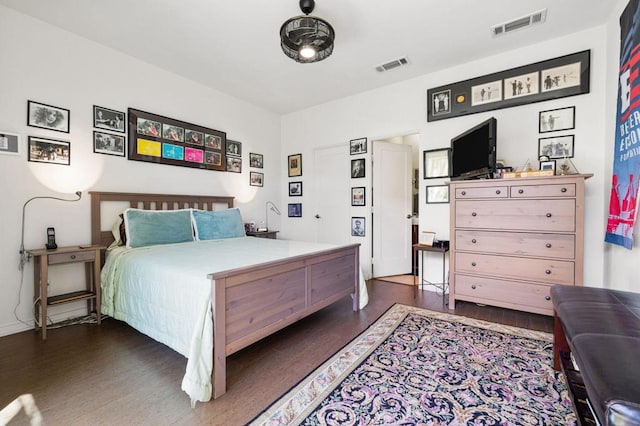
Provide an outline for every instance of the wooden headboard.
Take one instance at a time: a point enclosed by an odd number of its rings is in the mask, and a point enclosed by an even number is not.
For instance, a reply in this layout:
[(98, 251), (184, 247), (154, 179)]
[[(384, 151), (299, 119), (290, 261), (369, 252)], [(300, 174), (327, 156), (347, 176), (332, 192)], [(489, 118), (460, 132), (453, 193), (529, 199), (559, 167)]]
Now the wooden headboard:
[[(128, 203), (129, 207), (147, 210), (173, 210), (189, 208), (193, 208), (210, 211), (233, 207), (234, 197), (228, 196), (184, 195), (158, 194), (129, 193), (119, 192), (102, 192), (90, 191), (91, 201), (91, 234), (92, 244), (100, 244), (108, 247), (114, 240), (110, 227), (115, 223), (116, 217), (102, 218), (102, 203), (109, 202)], [(103, 219), (109, 221), (105, 223), (109, 230), (103, 230)]]

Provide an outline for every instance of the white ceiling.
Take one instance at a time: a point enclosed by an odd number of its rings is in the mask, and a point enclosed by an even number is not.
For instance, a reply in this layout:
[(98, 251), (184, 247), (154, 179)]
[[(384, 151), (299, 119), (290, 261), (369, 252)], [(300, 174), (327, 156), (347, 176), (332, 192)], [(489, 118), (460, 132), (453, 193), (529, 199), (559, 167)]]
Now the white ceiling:
[[(297, 0), (0, 0), (0, 4), (32, 16), (192, 80), (278, 113), (286, 113), (390, 84), (525, 45), (535, 43), (603, 24), (612, 12), (617, 2), (609, 0), (318, 0), (313, 14), (330, 22), (336, 33), (334, 54), (325, 61), (312, 64), (299, 64), (283, 55), (279, 42), (279, 28), (286, 19), (301, 14)], [(546, 23), (512, 32), (502, 37), (493, 38), (489, 27), (546, 8), (548, 9)], [(410, 65), (383, 73), (376, 72), (374, 67), (402, 56), (409, 57)]]

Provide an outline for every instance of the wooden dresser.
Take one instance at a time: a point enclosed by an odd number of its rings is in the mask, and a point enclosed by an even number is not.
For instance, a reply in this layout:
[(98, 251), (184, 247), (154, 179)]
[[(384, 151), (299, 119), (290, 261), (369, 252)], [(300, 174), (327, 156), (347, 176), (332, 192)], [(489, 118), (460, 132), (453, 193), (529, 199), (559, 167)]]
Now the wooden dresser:
[(451, 214), (450, 279), (449, 307), (453, 309), (456, 299), (549, 315), (554, 315), (549, 292), (552, 285), (583, 285), (584, 182), (591, 174), (511, 179), (456, 181), (450, 183)]

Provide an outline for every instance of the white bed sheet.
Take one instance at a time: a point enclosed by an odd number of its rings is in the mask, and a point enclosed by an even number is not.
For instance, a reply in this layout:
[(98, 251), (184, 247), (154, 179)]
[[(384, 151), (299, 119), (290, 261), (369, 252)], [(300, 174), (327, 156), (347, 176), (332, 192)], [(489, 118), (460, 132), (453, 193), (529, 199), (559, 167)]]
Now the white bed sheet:
[[(213, 344), (213, 330), (211, 304), (211, 284), (207, 274), (281, 259), (297, 255), (307, 254), (337, 247), (332, 245), (288, 240), (275, 240), (250, 237), (219, 240), (200, 241), (147, 247), (131, 248), (119, 247), (109, 251), (102, 273), (102, 313), (126, 322), (141, 332), (166, 345), (188, 358), (186, 371), (182, 383), (182, 388), (190, 397), (192, 401), (209, 401), (213, 392), (211, 383)], [(360, 310), (368, 303), (368, 296), (363, 275), (360, 270)]]

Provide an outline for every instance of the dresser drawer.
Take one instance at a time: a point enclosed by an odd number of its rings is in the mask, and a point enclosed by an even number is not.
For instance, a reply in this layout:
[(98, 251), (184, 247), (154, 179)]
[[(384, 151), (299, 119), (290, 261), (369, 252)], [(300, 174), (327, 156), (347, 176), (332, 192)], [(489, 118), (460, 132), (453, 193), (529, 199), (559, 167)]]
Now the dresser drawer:
[(575, 197), (576, 193), (576, 184), (550, 184), (548, 185), (515, 185), (510, 188), (510, 194), (512, 198), (533, 197)]
[(575, 280), (575, 266), (573, 261), (552, 260), (529, 258), (507, 257), (506, 256), (455, 252), (455, 273), (463, 273), (496, 276), (495, 277), (534, 281), (545, 283), (573, 285)]
[(471, 187), (455, 188), (455, 195), (456, 199), (475, 198), (507, 198), (509, 194), (508, 187), (506, 186), (493, 186), (489, 187)]
[(569, 234), (550, 234), (482, 231), (476, 230), (455, 230), (455, 250), (483, 252), (487, 253), (508, 254), (543, 257), (573, 260), (575, 256), (575, 235)]
[(569, 199), (548, 201), (538, 200), (483, 200), (479, 201), (463, 200), (455, 202), (455, 228), (477, 228), (507, 230), (529, 230), (533, 231), (570, 232), (575, 231), (575, 199)]
[(456, 294), (462, 297), (467, 296), (473, 299), (481, 299), (502, 302), (503, 306), (518, 309), (524, 306), (528, 306), (546, 310), (550, 313), (554, 310), (550, 296), (550, 289), (553, 286), (518, 282), (506, 280), (500, 280), (456, 274), (455, 279), (456, 286), (455, 290)]
[(95, 260), (95, 251), (92, 250), (88, 251), (83, 251), (63, 253), (54, 254), (48, 255), (48, 264), (70, 263), (75, 262), (82, 262), (91, 261)]

